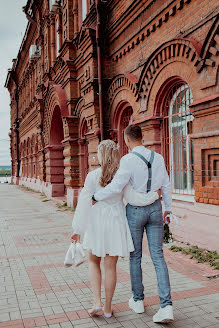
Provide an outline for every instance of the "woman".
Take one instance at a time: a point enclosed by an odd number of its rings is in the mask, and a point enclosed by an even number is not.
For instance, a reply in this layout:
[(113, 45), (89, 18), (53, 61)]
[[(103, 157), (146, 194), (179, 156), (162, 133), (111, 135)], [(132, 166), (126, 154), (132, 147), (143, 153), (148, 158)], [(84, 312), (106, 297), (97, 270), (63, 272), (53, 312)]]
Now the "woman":
[(91, 316), (96, 314), (103, 309), (101, 298), (101, 282), (102, 278), (100, 265), (102, 257), (104, 259), (105, 283), (105, 294), (104, 315), (108, 318), (112, 316), (112, 300), (116, 285), (116, 267), (119, 256), (128, 256), (134, 249), (132, 239), (126, 217), (124, 200), (132, 205), (139, 206), (150, 205), (160, 197), (159, 191), (146, 194), (137, 193), (129, 185), (124, 188), (123, 192), (104, 201), (98, 202), (92, 207), (92, 197), (95, 192), (104, 187), (111, 182), (118, 169), (120, 160), (120, 154), (117, 146), (112, 140), (103, 140), (98, 147), (98, 160), (101, 167), (93, 171), (88, 174), (83, 188), (80, 194), (72, 225), (74, 234), (71, 240), (79, 241), (81, 235), (84, 235), (83, 245), (89, 252), (89, 269), (94, 298), (94, 306), (89, 312)]

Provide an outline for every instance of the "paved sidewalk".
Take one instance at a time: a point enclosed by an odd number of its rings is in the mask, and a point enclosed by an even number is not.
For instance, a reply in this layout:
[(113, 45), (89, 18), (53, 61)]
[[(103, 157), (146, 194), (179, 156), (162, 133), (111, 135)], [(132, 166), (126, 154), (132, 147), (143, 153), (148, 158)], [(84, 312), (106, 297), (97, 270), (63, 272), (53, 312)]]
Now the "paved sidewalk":
[[(145, 313), (141, 315), (134, 314), (128, 307), (127, 301), (130, 297), (130, 284), (128, 259), (120, 259), (118, 267), (118, 283), (114, 299), (114, 317), (106, 319), (101, 316), (94, 318), (90, 318), (87, 311), (92, 304), (92, 293), (89, 280), (87, 262), (78, 268), (65, 268), (63, 264), (64, 256), (69, 245), (69, 237), (71, 232), (72, 212), (61, 212), (52, 201), (44, 202), (41, 195), (22, 190), (13, 185), (0, 185), (0, 283), (0, 328), (30, 328), (34, 327), (43, 328), (66, 328), (75, 327), (79, 328), (100, 327), (115, 328), (123, 327), (128, 328), (167, 327), (168, 325), (157, 325), (152, 322), (152, 317), (159, 307), (156, 284), (155, 273), (146, 246), (143, 258), (143, 265), (145, 292)], [(185, 256), (165, 249), (165, 253), (169, 268), (175, 312), (175, 321), (169, 327), (184, 328), (219, 328), (219, 279), (209, 279), (205, 275), (213, 272), (209, 266), (199, 264)]]

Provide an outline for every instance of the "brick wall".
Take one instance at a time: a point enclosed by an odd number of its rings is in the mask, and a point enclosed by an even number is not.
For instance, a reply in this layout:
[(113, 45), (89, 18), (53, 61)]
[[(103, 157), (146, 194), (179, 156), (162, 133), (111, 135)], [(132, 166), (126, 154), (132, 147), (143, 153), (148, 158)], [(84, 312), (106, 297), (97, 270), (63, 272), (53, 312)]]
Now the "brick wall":
[[(186, 84), (190, 87), (194, 102), (190, 108), (194, 118), (191, 136), (194, 146), (195, 201), (218, 205), (219, 198), (218, 163), (219, 145), (218, 132), (219, 128), (218, 117), (218, 54), (219, 48), (218, 25), (218, 7), (216, 1), (198, 0), (155, 0), (118, 1), (112, 0), (102, 4), (102, 58), (105, 136), (118, 140), (120, 126), (119, 117), (123, 109), (129, 106), (133, 109), (133, 120), (142, 126), (145, 145), (165, 155), (164, 135), (163, 126), (165, 98), (176, 83)], [(7, 79), (6, 85), (11, 93), (11, 146), (13, 174), (19, 176), (19, 160), (24, 168), (23, 177), (36, 178), (48, 183), (56, 181), (55, 170), (51, 170), (48, 150), (52, 145), (51, 135), (62, 123), (64, 139), (57, 146), (63, 147), (63, 166), (60, 170), (64, 173), (64, 189), (59, 186), (58, 190), (77, 189), (83, 185), (83, 176), (84, 158), (89, 161), (89, 170), (97, 167), (96, 149), (99, 142), (100, 113), (99, 113), (96, 30), (96, 5), (92, 2), (86, 18), (81, 27), (80, 20), (80, 2), (71, 0), (65, 0), (62, 7), (56, 7), (51, 11), (46, 0), (41, 0), (39, 13), (36, 9), (36, 1), (33, 2), (33, 17), (39, 28), (29, 23), (17, 58)], [(41, 55), (37, 58), (30, 60), (29, 55), (30, 46), (35, 44), (41, 48)], [(60, 112), (59, 123), (54, 124), (54, 110), (58, 105)], [(18, 118), (16, 114), (16, 103), (14, 93), (18, 92)], [(85, 121), (88, 126), (85, 135), (80, 134)], [(56, 49), (57, 32), (60, 37), (60, 49)], [(55, 31), (57, 19), (59, 23), (59, 30)], [(33, 165), (38, 165), (34, 175)], [(18, 148), (16, 142), (19, 131)], [(87, 147), (81, 147), (85, 142)], [(17, 156), (19, 151), (21, 159)], [(83, 153), (86, 148), (88, 153)]]

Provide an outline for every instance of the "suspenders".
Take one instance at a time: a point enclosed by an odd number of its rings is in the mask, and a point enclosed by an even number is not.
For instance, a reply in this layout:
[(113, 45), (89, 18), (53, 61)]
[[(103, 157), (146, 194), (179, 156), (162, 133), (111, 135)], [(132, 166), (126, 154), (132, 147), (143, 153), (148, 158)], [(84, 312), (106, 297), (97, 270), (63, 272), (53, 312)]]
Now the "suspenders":
[(144, 161), (148, 168), (148, 177), (147, 188), (147, 192), (151, 191), (151, 187), (152, 175), (152, 165), (154, 158), (154, 153), (155, 152), (151, 151), (151, 154), (149, 162), (145, 159), (146, 158), (137, 152), (133, 151), (132, 154), (134, 154)]

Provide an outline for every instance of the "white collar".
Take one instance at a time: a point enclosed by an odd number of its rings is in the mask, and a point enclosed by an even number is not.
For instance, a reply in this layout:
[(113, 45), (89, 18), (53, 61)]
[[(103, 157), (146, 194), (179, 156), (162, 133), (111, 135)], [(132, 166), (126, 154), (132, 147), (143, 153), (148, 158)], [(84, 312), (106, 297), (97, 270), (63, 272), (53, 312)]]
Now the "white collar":
[(139, 151), (144, 149), (144, 150), (148, 151), (150, 150), (146, 148), (142, 145), (138, 146), (137, 146), (132, 149), (132, 153), (134, 151), (140, 150)]

